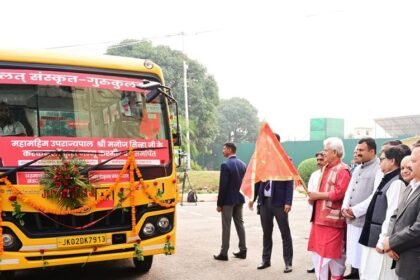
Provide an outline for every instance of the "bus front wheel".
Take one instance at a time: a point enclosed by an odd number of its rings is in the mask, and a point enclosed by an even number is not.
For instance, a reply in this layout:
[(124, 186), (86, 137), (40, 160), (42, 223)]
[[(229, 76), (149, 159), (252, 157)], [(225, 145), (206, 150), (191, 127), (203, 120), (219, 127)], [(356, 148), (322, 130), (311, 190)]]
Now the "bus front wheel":
[(153, 256), (144, 256), (144, 260), (143, 261), (139, 261), (137, 258), (133, 258), (133, 261), (136, 271), (143, 273), (148, 272), (151, 268), (153, 261)]

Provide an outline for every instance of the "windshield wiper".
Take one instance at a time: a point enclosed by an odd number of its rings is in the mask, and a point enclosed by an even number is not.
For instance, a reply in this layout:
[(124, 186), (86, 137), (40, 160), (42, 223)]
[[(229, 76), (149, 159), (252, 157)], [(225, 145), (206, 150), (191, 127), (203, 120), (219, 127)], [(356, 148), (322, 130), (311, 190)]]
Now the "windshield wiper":
[[(90, 171), (98, 169), (98, 168), (103, 166), (107, 163), (117, 158), (130, 152), (130, 148), (129, 150), (124, 150), (115, 152), (119, 154), (106, 160), (93, 166), (88, 167), (84, 169), (80, 172), (80, 174), (85, 175)], [(159, 149), (163, 149), (166, 147), (156, 147), (152, 148), (137, 148), (131, 149), (134, 151), (150, 150)]]
[(33, 164), (49, 156), (54, 154), (61, 155), (61, 156), (65, 154), (102, 154), (104, 153), (93, 152), (73, 151), (53, 150), (49, 151), (29, 151), (35, 153), (45, 153), (45, 155), (26, 163), (13, 169), (9, 170), (4, 173), (0, 174), (0, 178), (6, 177), (10, 174), (20, 171)]

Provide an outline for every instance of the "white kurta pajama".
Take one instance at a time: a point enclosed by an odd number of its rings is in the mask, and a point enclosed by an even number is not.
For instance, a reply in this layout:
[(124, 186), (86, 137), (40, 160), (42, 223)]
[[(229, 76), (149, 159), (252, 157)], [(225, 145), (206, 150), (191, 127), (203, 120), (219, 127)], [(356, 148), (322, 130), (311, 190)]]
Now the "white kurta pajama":
[[(392, 260), (386, 253), (382, 254), (378, 253), (375, 248), (371, 248), (366, 246), (362, 246), (362, 260), (359, 272), (361, 280), (399, 280), (395, 273), (395, 269), (391, 270)], [(394, 181), (386, 192), (387, 206), (386, 216), (381, 228), (381, 233), (376, 247), (383, 249), (383, 241), (387, 235), (390, 219), (398, 205), (399, 197), (401, 188), (406, 186), (403, 182), (399, 180)]]
[(354, 226), (351, 224), (347, 224), (346, 242), (346, 263), (350, 264), (354, 268), (360, 268), (361, 264), (361, 259), (363, 246), (359, 243), (359, 239), (363, 228)]
[(350, 264), (354, 268), (359, 269), (361, 264), (362, 246), (359, 242), (359, 240), (361, 233), (367, 208), (373, 195), (374, 191), (379, 184), (383, 176), (382, 171), (378, 177), (379, 163), (379, 159), (375, 157), (374, 159), (359, 165), (354, 169), (350, 183), (345, 195), (342, 208), (352, 208), (355, 218), (347, 221), (346, 246), (346, 263)]

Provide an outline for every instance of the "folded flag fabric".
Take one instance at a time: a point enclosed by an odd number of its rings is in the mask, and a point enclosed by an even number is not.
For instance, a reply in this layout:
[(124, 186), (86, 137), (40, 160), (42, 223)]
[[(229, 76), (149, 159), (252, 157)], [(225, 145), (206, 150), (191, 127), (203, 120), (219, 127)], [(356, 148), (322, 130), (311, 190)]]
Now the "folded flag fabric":
[(253, 194), (253, 187), (256, 182), (272, 180), (277, 181), (282, 181), (295, 180), (295, 186), (302, 185), (303, 181), (300, 177), (296, 168), (292, 162), (269, 126), (268, 123), (263, 123), (258, 136), (254, 153), (253, 154), (248, 165), (245, 175), (242, 182), (241, 189), (242, 194), (252, 200)]

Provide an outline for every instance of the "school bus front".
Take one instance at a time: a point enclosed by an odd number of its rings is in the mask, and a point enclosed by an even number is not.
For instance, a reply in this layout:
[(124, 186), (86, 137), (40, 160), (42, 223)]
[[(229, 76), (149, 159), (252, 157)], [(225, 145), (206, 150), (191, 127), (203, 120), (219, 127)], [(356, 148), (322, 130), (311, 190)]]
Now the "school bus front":
[(0, 197), (1, 221), (0, 271), (5, 271), (131, 258), (139, 271), (147, 271), (151, 267), (154, 254), (171, 254), (175, 252), (176, 230), (175, 206), (179, 198), (173, 159), (171, 127), (167, 97), (162, 95), (152, 99), (147, 96), (157, 92), (139, 87), (146, 80), (160, 84), (164, 82), (160, 68), (152, 63), (142, 60), (112, 57), (85, 58), (43, 53), (35, 53), (0, 51), (0, 172)]

